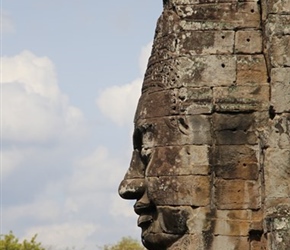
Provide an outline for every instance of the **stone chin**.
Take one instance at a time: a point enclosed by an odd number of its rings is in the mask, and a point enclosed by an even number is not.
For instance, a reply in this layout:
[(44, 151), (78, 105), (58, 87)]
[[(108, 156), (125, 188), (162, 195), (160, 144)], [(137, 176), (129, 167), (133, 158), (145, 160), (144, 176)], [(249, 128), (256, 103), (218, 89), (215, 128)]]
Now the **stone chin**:
[(188, 214), (186, 210), (167, 207), (157, 207), (157, 211), (156, 215), (151, 217), (152, 218), (151, 223), (146, 226), (143, 223), (142, 230), (142, 240), (143, 244), (147, 249), (152, 250), (168, 250), (172, 244), (179, 240), (188, 230), (186, 223), (188, 218)]
[(143, 231), (142, 234), (142, 242), (145, 247), (149, 250), (168, 250), (170, 246), (180, 238), (182, 237), (181, 235), (177, 235), (162, 233), (156, 233), (145, 231)]

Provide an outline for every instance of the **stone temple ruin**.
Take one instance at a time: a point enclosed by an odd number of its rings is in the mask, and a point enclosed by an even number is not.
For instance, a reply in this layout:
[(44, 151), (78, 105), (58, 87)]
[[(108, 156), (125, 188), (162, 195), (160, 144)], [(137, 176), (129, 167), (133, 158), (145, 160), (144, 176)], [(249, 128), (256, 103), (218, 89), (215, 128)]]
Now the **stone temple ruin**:
[(124, 199), (137, 199), (134, 209), (139, 216), (138, 225), (142, 230), (142, 243), (150, 250), (290, 250), (290, 0), (163, 0), (164, 10), (157, 24), (152, 52), (144, 79), (141, 95), (135, 117), (135, 131), (133, 136), (134, 150), (129, 169), (120, 185), (119, 192)]

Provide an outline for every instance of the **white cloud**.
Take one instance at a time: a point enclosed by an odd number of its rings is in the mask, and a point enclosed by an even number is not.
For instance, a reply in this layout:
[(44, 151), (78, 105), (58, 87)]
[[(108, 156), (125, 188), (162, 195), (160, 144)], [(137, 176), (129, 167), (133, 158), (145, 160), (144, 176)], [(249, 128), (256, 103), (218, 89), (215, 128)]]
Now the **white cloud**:
[(6, 149), (2, 149), (2, 156), (1, 154), (2, 160), (2, 177), (3, 177), (7, 176), (17, 168), (26, 158), (31, 156), (33, 153), (34, 152), (30, 149), (20, 149), (13, 147), (15, 148)]
[(103, 114), (109, 118), (118, 125), (121, 126), (133, 123), (133, 118), (135, 110), (137, 106), (137, 102), (140, 96), (141, 92), (141, 86), (142, 82), (141, 77), (128, 84), (120, 86), (113, 86), (104, 90), (96, 101), (99, 108)]
[(94, 152), (77, 162), (69, 185), (70, 191), (75, 194), (80, 191), (84, 193), (100, 191), (109, 189), (122, 178), (122, 167), (120, 163), (117, 159), (111, 158), (107, 149), (103, 147), (98, 147)]
[(2, 15), (0, 21), (1, 21), (0, 28), (1, 26), (1, 31), (4, 33), (11, 33), (15, 32), (15, 28), (11, 17), (9, 13), (7, 11), (3, 10), (2, 11)]
[(11, 225), (12, 224), (23, 218), (32, 218), (32, 216), (35, 220), (42, 221), (47, 221), (54, 220), (60, 216), (60, 212), (61, 212), (59, 205), (56, 201), (50, 200), (40, 199), (31, 203), (14, 206), (10, 206), (9, 209), (5, 210), (5, 221), (10, 221)]
[(2, 129), (4, 142), (9, 141), (14, 141), (30, 143), (44, 143), (65, 136), (82, 133), (84, 128), (84, 120), (81, 111), (77, 108), (69, 104), (68, 98), (60, 90), (58, 86), (57, 79), (53, 63), (46, 57), (39, 57), (28, 51), (25, 51), (13, 57), (2, 57), (2, 64)]
[[(23, 187), (27, 186), (32, 193), (29, 200), (15, 200), (3, 207), (4, 229), (12, 230), (16, 228), (23, 233), (24, 238), (30, 238), (37, 232), (38, 240), (49, 246), (54, 250), (73, 246), (77, 249), (96, 249), (95, 245), (109, 243), (118, 240), (123, 236), (129, 235), (137, 238), (140, 232), (136, 225), (137, 218), (132, 207), (133, 203), (120, 199), (117, 194), (118, 185), (125, 173), (130, 157), (127, 153), (130, 144), (122, 146), (122, 152), (127, 151), (122, 155), (113, 155), (110, 149), (100, 145), (94, 145), (95, 149), (85, 156), (80, 154), (70, 154), (70, 137), (74, 138), (85, 130), (84, 119), (80, 110), (70, 104), (68, 97), (63, 94), (58, 86), (56, 73), (53, 63), (46, 57), (39, 57), (28, 51), (25, 51), (14, 57), (6, 57), (2, 59), (3, 69), (2, 94), (3, 140), (5, 147), (2, 151), (4, 176), (12, 174), (11, 180), (15, 177), (22, 182), (22, 177), (17, 176), (17, 169), (21, 169), (27, 172), (25, 183), (20, 183)], [(132, 124), (133, 116), (141, 90), (141, 77), (128, 84), (105, 89), (97, 101), (99, 108), (118, 125)], [(146, 61), (145, 47), (140, 56), (140, 68), (144, 69)], [(42, 178), (37, 187), (41, 185), (40, 190), (31, 188), (34, 179)], [(42, 168), (37, 174), (44, 172), (40, 177), (32, 170)], [(60, 171), (60, 175), (50, 175), (50, 170), (54, 173)], [(82, 148), (75, 151), (89, 151)], [(49, 142), (54, 146), (45, 147)], [(79, 145), (87, 144), (83, 140)], [(57, 146), (60, 140), (62, 145)], [(122, 226), (126, 223), (126, 229)]]
[(148, 59), (151, 53), (153, 42), (148, 43), (145, 47), (144, 45), (141, 49), (141, 52), (139, 58), (139, 66), (141, 75), (143, 75), (145, 72), (147, 67), (148, 61)]
[[(119, 240), (124, 234), (132, 236), (137, 238), (141, 231), (135, 226), (137, 217), (132, 207), (133, 203), (123, 200), (118, 197), (117, 190), (118, 185), (124, 175), (127, 165), (128, 159), (124, 159), (124, 157), (112, 156), (107, 148), (100, 146), (89, 154), (82, 157), (73, 164), (71, 173), (59, 180), (50, 180), (46, 185), (41, 193), (34, 194), (31, 202), (5, 206), (3, 210), (3, 225), (10, 230), (20, 226), (23, 220), (25, 224), (21, 226), (24, 231), (23, 237), (27, 239), (37, 233), (39, 241), (55, 250), (63, 250), (68, 248), (76, 247), (76, 249), (95, 249), (96, 244), (102, 245), (108, 243)], [(125, 230), (122, 226), (126, 220), (129, 224)], [(27, 219), (31, 222), (27, 224)]]
[(139, 58), (140, 76), (129, 84), (121, 85), (116, 85), (103, 90), (99, 97), (98, 97), (96, 101), (97, 105), (101, 112), (115, 123), (120, 126), (129, 125), (133, 124), (133, 119), (134, 115), (137, 105), (138, 100), (141, 94), (141, 87), (144, 73), (146, 69), (148, 60), (151, 51), (152, 43), (152, 42), (142, 48)]
[(33, 227), (28, 229), (25, 234), (24, 239), (29, 239), (37, 233), (37, 240), (49, 249), (54, 249), (52, 250), (61, 249), (66, 249), (70, 248), (77, 249), (87, 249), (86, 246), (89, 245), (93, 246), (93, 243), (89, 244), (90, 240), (88, 239), (99, 229), (98, 226), (92, 223), (87, 223), (79, 221), (80, 222), (70, 222), (59, 224), (55, 224), (47, 226), (39, 226)]
[(111, 197), (111, 201), (110, 214), (113, 216), (121, 216), (133, 218), (133, 219), (137, 219), (137, 215), (134, 213), (133, 206), (135, 202), (136, 201), (131, 201), (125, 200), (115, 195), (112, 195)]

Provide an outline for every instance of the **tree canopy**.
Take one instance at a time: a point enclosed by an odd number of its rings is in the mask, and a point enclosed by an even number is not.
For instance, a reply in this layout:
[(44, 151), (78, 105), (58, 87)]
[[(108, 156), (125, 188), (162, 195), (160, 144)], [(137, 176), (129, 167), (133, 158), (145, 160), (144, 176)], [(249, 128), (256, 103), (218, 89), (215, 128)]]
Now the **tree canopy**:
[(130, 237), (123, 237), (119, 242), (113, 245), (106, 245), (101, 249), (104, 250), (145, 250), (145, 249), (137, 240), (133, 239)]
[(0, 242), (0, 250), (44, 250), (46, 249), (41, 246), (41, 243), (38, 243), (36, 240), (37, 235), (33, 236), (31, 239), (32, 240), (25, 240), (22, 242), (20, 242), (18, 238), (14, 236), (14, 235), (11, 231), (10, 233), (5, 235), (1, 235)]

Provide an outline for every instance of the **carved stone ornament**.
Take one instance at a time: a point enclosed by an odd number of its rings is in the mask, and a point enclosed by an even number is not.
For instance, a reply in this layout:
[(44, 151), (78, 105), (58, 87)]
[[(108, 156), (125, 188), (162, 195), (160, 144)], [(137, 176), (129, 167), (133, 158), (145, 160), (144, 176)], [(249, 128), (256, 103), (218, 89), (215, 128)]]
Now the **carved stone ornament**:
[(290, 0), (262, 0), (258, 1), (224, 0), (163, 0), (164, 10), (158, 21), (151, 55), (143, 83), (142, 92), (135, 115), (135, 129), (133, 137), (134, 148), (130, 166), (119, 188), (119, 195), (125, 199), (135, 199), (134, 211), (139, 215), (138, 225), (142, 230), (142, 241), (145, 247), (150, 250), (290, 250)]

